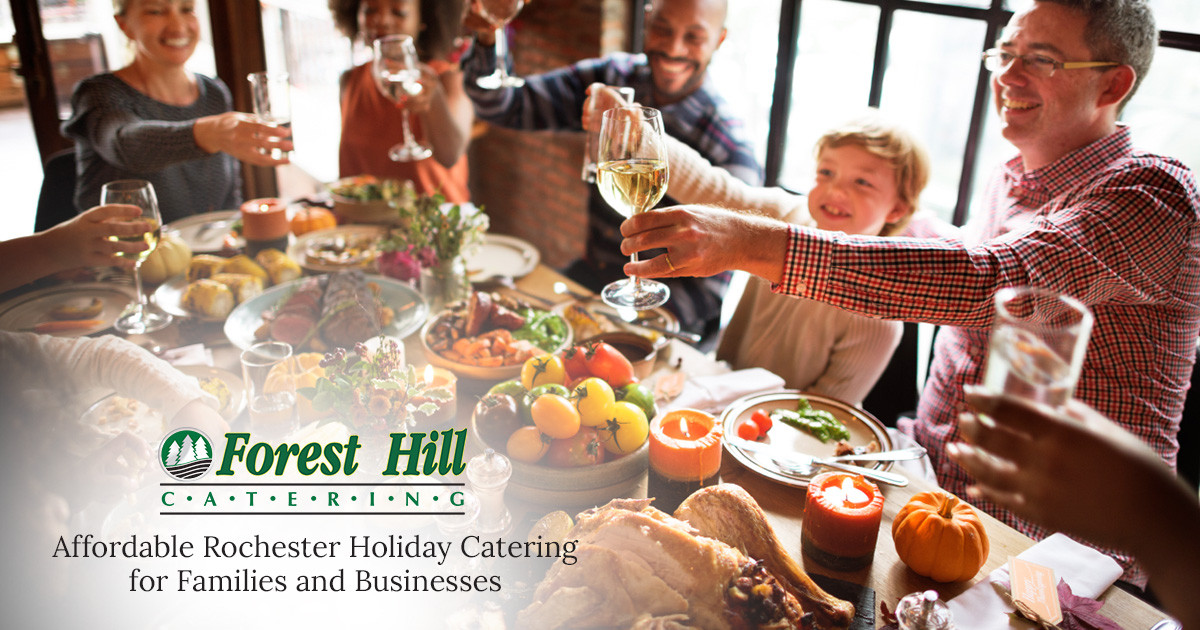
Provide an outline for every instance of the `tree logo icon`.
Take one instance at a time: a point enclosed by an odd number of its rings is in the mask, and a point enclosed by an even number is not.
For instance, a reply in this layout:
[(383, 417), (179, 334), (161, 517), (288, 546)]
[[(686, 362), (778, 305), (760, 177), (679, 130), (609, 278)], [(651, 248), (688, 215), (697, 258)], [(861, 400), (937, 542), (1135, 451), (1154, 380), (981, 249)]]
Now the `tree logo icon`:
[(189, 481), (199, 478), (208, 472), (212, 465), (212, 444), (208, 437), (201, 431), (189, 428), (181, 428), (172, 432), (165, 437), (159, 448), (159, 460), (165, 472), (171, 477), (181, 481)]

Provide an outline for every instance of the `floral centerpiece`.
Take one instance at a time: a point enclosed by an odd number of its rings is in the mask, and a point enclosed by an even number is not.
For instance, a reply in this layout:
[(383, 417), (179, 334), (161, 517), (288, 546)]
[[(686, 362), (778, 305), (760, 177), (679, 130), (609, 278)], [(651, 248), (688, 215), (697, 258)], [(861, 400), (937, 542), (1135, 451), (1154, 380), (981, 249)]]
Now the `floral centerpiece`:
[(382, 253), (377, 260), (381, 273), (405, 281), (421, 281), (422, 291), (428, 299), (431, 292), (446, 303), (466, 296), (467, 286), (464, 253), (481, 242), (488, 227), (488, 215), (473, 207), (447, 203), (440, 194), (428, 195), (417, 195), (406, 202), (395, 203), (404, 226), (396, 228), (380, 245)]
[(370, 434), (383, 435), (393, 430), (404, 428), (417, 420), (417, 413), (428, 417), (437, 412), (441, 404), (452, 400), (453, 394), (448, 388), (430, 387), (425, 379), (418, 376), (413, 365), (405, 366), (401, 350), (395, 340), (381, 336), (378, 351), (372, 352), (361, 342), (350, 352), (342, 348), (326, 354), (320, 364), (326, 371), (314, 386), (300, 388), (298, 392), (312, 401), (313, 408), (319, 412), (331, 411), (351, 427)]

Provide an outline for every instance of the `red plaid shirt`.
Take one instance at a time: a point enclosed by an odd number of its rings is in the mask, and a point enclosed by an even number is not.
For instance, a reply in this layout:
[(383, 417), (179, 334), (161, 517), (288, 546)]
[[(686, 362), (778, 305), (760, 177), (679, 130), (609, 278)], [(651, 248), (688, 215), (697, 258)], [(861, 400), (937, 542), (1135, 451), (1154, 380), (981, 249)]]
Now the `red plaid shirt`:
[[(1096, 319), (1075, 395), (1140, 437), (1174, 467), (1178, 448), (1177, 436), (1200, 331), (1200, 198), (1191, 172), (1176, 160), (1133, 150), (1129, 129), (1121, 125), (1116, 132), (1039, 169), (1026, 172), (1019, 156), (1001, 168), (988, 187), (987, 208), (964, 230), (964, 239), (925, 240), (852, 236), (793, 226), (780, 291), (823, 301), (868, 316), (940, 324), (934, 357), (915, 421), (902, 422), (900, 428), (927, 448), (942, 486), (961, 496), (972, 479), (944, 455), (945, 444), (960, 439), (955, 418), (964, 410), (963, 385), (982, 382), (993, 310), (991, 297), (999, 287), (1036, 284), (1077, 297), (1091, 308)], [(982, 500), (980, 507), (1037, 540), (1049, 532)], [(1146, 578), (1125, 558), (1117, 557), (1128, 569), (1125, 579), (1142, 585)]]

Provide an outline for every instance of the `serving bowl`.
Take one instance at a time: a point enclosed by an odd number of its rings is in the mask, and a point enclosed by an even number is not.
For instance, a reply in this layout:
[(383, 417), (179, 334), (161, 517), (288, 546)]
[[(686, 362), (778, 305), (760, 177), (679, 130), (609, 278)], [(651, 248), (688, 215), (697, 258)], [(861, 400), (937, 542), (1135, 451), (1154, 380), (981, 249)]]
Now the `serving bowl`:
[[(524, 362), (519, 362), (511, 365), (493, 366), (474, 365), (453, 360), (434, 350), (429, 344), (429, 334), (431, 330), (452, 315), (451, 310), (445, 310), (427, 322), (420, 332), (420, 337), (425, 356), (430, 364), (450, 370), (460, 377), (495, 382), (512, 379), (519, 376)], [(551, 354), (557, 353), (570, 346), (573, 339), (572, 329), (563, 321), (567, 332), (563, 342), (553, 349), (542, 349)]]

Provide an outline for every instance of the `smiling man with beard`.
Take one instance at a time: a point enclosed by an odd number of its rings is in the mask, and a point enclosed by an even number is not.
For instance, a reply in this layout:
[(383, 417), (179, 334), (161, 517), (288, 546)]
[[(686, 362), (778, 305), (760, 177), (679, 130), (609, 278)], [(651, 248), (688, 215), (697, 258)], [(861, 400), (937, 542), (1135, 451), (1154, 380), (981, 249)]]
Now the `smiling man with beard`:
[[(466, 89), (481, 119), (504, 127), (528, 130), (582, 130), (582, 109), (591, 83), (633, 87), (635, 102), (662, 110), (667, 133), (699, 152), (704, 158), (750, 184), (759, 185), (763, 174), (742, 125), (707, 79), (707, 69), (713, 55), (725, 38), (726, 0), (657, 0), (647, 5), (644, 54), (613, 53), (602, 58), (585, 60), (547, 73), (525, 77), (524, 87), (490, 90), (477, 87), (475, 80), (495, 70), (494, 33), (490, 28), (476, 29), (476, 43), (462, 60)], [(620, 253), (620, 215), (609, 207), (593, 187), (589, 194), (589, 229), (585, 258), (572, 264), (567, 275), (598, 292), (608, 282), (624, 277), (622, 266), (628, 260)], [(675, 278), (668, 281), (672, 296), (666, 307), (676, 314), (684, 328), (710, 337), (718, 330), (721, 302), (730, 277), (727, 273), (708, 278)], [(468, 16), (467, 27), (481, 24), (476, 16)], [(669, 192), (660, 205), (674, 205)]]

